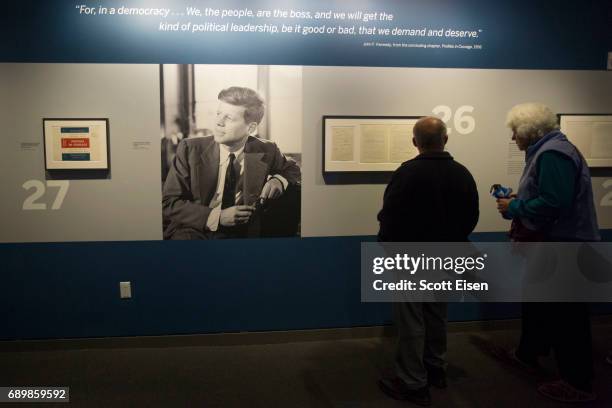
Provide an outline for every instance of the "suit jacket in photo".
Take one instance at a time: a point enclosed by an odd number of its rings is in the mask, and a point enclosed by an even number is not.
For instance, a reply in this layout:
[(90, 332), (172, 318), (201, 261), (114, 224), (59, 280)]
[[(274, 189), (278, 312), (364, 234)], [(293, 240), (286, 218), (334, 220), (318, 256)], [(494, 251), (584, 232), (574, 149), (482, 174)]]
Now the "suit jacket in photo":
[[(164, 239), (170, 239), (177, 229), (189, 228), (204, 232), (212, 208), (208, 207), (217, 189), (219, 166), (220, 148), (212, 136), (199, 138), (190, 138), (182, 140), (178, 145), (176, 154), (163, 187), (162, 204), (164, 223)], [(245, 205), (252, 205), (256, 202), (269, 175), (282, 175), (291, 185), (299, 185), (301, 177), (300, 169), (294, 161), (284, 156), (273, 142), (249, 136), (244, 149), (244, 174), (242, 190)]]

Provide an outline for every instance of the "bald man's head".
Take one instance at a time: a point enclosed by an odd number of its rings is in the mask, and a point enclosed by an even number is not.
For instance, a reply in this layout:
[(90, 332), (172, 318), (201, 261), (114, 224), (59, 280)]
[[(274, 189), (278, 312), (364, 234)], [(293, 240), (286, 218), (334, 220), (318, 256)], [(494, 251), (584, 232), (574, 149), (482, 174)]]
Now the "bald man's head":
[(414, 138), (413, 139), (415, 145), (419, 150), (420, 152), (439, 151), (443, 151), (446, 143), (448, 139), (446, 125), (439, 118), (433, 117), (423, 117), (417, 121), (413, 129)]

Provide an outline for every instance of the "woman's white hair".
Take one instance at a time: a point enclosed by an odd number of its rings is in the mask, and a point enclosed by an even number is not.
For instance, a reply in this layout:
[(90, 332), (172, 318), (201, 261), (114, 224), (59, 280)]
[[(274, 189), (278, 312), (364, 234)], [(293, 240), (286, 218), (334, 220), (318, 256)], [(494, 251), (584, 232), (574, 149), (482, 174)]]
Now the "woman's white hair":
[(559, 128), (556, 116), (549, 107), (540, 103), (524, 103), (515, 106), (507, 113), (506, 125), (514, 131), (517, 137), (524, 139), (528, 139), (532, 141), (538, 140), (548, 133)]

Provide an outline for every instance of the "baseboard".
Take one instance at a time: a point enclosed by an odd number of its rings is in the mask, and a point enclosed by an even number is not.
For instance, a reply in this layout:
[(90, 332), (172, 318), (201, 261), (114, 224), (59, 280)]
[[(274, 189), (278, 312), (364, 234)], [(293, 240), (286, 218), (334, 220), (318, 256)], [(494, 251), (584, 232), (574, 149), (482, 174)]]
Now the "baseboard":
[[(0, 341), (0, 352), (41, 351), (54, 350), (137, 348), (197, 347), (202, 346), (237, 346), (267, 344), (279, 344), (297, 342), (322, 341), (393, 337), (396, 333), (394, 326), (371, 326), (363, 327), (279, 331), (201, 334), (154, 336), (122, 337), (32, 340), (22, 340)], [(471, 321), (463, 322), (449, 322), (448, 331), (452, 333), (467, 332), (477, 332), (503, 330), (520, 330), (520, 319), (507, 319), (505, 320)], [(612, 315), (592, 316), (592, 323), (595, 329), (599, 326), (612, 326)]]

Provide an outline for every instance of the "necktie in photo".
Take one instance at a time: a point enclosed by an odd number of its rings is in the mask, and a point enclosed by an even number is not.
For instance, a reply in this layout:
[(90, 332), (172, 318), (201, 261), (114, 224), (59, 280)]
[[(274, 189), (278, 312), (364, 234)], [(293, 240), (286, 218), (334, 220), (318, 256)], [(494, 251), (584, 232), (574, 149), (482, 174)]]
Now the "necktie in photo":
[(226, 170), (223, 193), (222, 200), (222, 204), (221, 208), (223, 209), (231, 207), (235, 205), (236, 187), (236, 183), (237, 179), (236, 172), (234, 166), (235, 155), (231, 152), (229, 155), (229, 162)]

